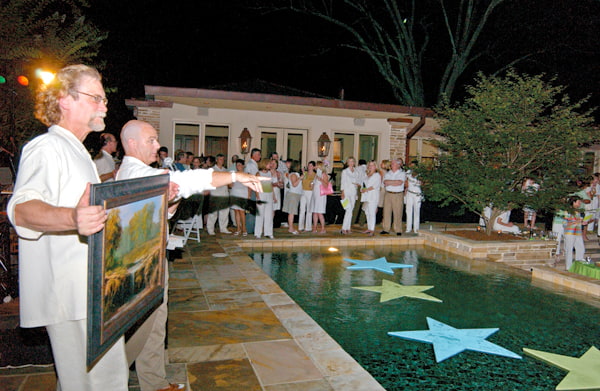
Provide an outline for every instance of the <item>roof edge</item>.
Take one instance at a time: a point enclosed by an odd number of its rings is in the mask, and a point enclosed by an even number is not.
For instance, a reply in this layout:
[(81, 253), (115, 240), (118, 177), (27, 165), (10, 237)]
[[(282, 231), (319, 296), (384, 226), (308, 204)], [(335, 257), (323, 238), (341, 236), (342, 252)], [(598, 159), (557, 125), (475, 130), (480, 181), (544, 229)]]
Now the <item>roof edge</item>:
[(157, 86), (145, 85), (145, 95), (155, 96), (166, 95), (179, 97), (213, 99), (246, 101), (276, 104), (288, 104), (293, 105), (322, 107), (339, 109), (360, 110), (387, 112), (403, 112), (413, 115), (430, 117), (434, 117), (434, 111), (430, 108), (363, 102), (342, 100), (338, 99), (313, 98), (293, 96), (228, 91), (205, 89), (174, 87)]

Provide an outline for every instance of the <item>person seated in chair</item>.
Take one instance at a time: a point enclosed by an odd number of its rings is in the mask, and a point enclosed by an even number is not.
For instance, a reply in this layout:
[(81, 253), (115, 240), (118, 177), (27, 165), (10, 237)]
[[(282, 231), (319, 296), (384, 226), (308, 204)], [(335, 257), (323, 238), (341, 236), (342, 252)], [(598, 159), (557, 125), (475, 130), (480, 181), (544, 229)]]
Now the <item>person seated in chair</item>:
[(510, 217), (511, 211), (507, 210), (502, 212), (496, 219), (493, 226), (493, 230), (498, 232), (519, 234), (520, 230), (518, 226), (511, 222), (510, 221)]

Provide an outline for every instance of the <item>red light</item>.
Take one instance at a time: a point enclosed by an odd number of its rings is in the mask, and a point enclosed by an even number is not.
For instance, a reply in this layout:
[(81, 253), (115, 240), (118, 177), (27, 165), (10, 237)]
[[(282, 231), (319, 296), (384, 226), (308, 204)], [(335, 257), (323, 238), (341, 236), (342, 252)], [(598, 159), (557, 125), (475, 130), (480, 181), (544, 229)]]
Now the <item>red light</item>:
[(21, 75), (17, 77), (17, 81), (20, 85), (27, 86), (29, 85), (29, 81), (27, 77), (22, 75)]

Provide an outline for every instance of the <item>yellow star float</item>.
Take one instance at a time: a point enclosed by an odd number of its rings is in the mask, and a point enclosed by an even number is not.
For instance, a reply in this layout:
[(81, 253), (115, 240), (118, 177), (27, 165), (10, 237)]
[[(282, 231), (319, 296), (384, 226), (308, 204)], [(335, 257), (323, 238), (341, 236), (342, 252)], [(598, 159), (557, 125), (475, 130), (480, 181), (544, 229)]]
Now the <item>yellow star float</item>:
[(442, 302), (442, 300), (424, 293), (423, 292), (434, 287), (435, 286), (420, 286), (416, 285), (408, 286), (402, 285), (388, 280), (382, 279), (382, 285), (378, 286), (371, 286), (353, 287), (353, 289), (357, 289), (381, 293), (380, 302), (383, 302), (402, 297), (409, 297), (437, 302)]
[(525, 348), (523, 348), (524, 353), (540, 360), (546, 363), (567, 371), (569, 372), (557, 386), (555, 390), (596, 390), (600, 389), (600, 350), (593, 346), (579, 358), (577, 358)]

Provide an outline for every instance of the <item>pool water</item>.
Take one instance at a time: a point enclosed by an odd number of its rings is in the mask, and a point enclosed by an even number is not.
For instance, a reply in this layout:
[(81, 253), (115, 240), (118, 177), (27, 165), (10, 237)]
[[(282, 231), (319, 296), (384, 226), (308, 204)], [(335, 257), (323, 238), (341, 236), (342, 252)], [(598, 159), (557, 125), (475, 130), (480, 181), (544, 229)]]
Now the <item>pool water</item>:
[[(429, 249), (390, 246), (375, 249), (355, 248), (342, 248), (334, 254), (325, 250), (297, 249), (293, 251), (254, 252), (249, 255), (329, 334), (388, 390), (552, 390), (568, 373), (523, 354), (523, 347), (580, 358), (592, 345), (600, 348), (600, 304), (592, 299), (587, 302), (566, 292), (557, 292), (532, 285), (529, 275), (502, 265), (465, 259)], [(436, 364), (433, 345), (389, 336), (388, 331), (428, 330), (426, 316), (457, 328), (500, 328), (486, 339), (524, 357), (516, 359), (470, 351), (465, 351)], [(440, 299), (443, 303), (404, 297), (380, 303), (380, 294), (350, 287), (380, 285), (383, 279), (406, 285), (434, 285), (426, 293)], [(394, 276), (371, 270), (348, 271), (346, 267), (352, 265), (341, 258), (362, 259), (375, 259), (384, 256), (389, 262), (413, 264), (413, 269), (395, 269)]]

